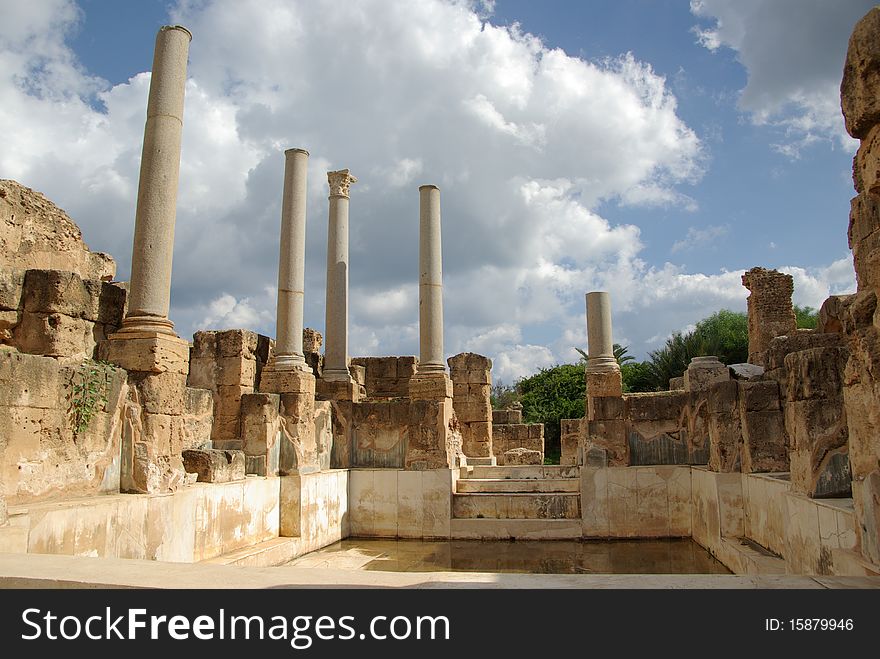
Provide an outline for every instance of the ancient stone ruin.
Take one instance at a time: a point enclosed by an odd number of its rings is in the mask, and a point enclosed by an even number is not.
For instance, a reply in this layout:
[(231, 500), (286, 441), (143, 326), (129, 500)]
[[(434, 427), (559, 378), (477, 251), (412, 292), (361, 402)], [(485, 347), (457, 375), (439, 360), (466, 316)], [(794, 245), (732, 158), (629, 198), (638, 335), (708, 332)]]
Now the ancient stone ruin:
[(241, 329), (196, 332), (191, 342), (176, 335), (169, 311), (175, 214), (189, 31), (176, 25), (157, 34), (138, 193), (131, 282), (114, 282), (114, 260), (88, 250), (75, 223), (44, 196), (13, 181), (0, 181), (0, 455), (0, 552), (274, 566), (349, 536), (434, 539), (693, 538), (737, 574), (876, 575), (880, 573), (880, 189), (877, 140), (880, 130), (880, 8), (857, 23), (850, 42), (841, 89), (846, 129), (862, 142), (853, 167), (855, 188), (848, 230), (859, 290), (824, 302), (817, 330), (795, 329), (791, 276), (759, 267), (748, 271), (749, 364), (727, 366), (710, 356), (696, 358), (666, 392), (625, 395), (613, 350), (610, 295), (602, 290), (586, 293), (587, 360), (585, 418), (563, 420), (561, 465), (545, 465), (544, 426), (523, 422), (522, 409), (491, 409), (492, 361), (481, 354), (444, 354), (440, 190), (432, 184), (419, 187), (419, 356), (351, 357), (348, 349), (349, 208), (357, 179), (346, 169), (328, 172), (328, 233), (325, 337), (303, 326), (304, 271), (306, 247), (307, 150), (286, 150), (280, 228), (276, 338)]

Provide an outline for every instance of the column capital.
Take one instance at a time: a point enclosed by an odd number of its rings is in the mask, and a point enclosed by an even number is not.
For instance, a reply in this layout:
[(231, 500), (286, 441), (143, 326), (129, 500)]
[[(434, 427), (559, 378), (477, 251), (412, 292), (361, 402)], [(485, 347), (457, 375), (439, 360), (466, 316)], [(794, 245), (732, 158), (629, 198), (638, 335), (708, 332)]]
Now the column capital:
[(327, 174), (331, 197), (336, 196), (349, 198), (349, 193), (350, 185), (357, 182), (358, 179), (350, 174), (350, 169), (341, 169), (343, 170), (329, 171)]

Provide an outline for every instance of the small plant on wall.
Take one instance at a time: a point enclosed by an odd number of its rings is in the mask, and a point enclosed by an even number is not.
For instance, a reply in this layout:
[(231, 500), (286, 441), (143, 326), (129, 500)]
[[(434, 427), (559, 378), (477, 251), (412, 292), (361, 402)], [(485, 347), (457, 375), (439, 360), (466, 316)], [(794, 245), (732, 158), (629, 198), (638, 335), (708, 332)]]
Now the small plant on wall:
[(70, 401), (70, 414), (72, 419), (74, 434), (79, 435), (87, 428), (97, 412), (101, 410), (107, 402), (112, 367), (109, 363), (91, 360), (87, 360), (81, 364), (78, 370), (73, 377)]

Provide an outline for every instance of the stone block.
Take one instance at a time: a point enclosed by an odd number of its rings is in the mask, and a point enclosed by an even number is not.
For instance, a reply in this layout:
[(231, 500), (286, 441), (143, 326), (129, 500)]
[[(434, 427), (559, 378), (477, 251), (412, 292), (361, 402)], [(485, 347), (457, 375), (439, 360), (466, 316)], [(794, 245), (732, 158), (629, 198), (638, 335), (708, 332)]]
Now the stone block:
[(779, 389), (778, 384), (773, 380), (750, 381), (739, 381), (738, 386), (739, 408), (746, 412), (756, 412), (774, 410), (780, 410)]
[(225, 451), (210, 449), (199, 450), (191, 449), (182, 452), (182, 457), (185, 470), (189, 473), (196, 473), (198, 482), (221, 483), (245, 479), (245, 457), (243, 451)]
[(505, 410), (492, 410), (492, 420), (493, 424), (518, 424), (522, 423), (522, 409), (507, 409)]
[(241, 420), (239, 416), (222, 415), (215, 412), (212, 426), (211, 437), (213, 441), (222, 440), (230, 440), (240, 438), (241, 430)]
[[(320, 400), (349, 401), (358, 402), (365, 395), (364, 388), (352, 380), (330, 381), (322, 378), (315, 381), (315, 397)], [(267, 371), (264, 368), (264, 377)]]
[(685, 388), (684, 379), (683, 375), (678, 377), (674, 377), (669, 380), (669, 390), (672, 391), (684, 390)]
[(543, 464), (543, 453), (539, 451), (525, 448), (514, 448), (508, 450), (503, 453), (504, 461), (504, 465), (508, 466), (519, 465), (539, 465)]
[(196, 388), (187, 386), (185, 397), (185, 414), (196, 416), (213, 416), (213, 396), (211, 391), (206, 389)]
[(607, 466), (627, 466), (629, 462), (629, 451), (626, 433), (626, 422), (622, 420), (588, 420), (587, 425), (587, 442), (586, 451), (596, 447), (604, 450), (606, 454)]
[(362, 366), (351, 364), (349, 367), (349, 371), (354, 382), (361, 386), (365, 386), (366, 382), (366, 369)]
[(7, 351), (0, 351), (0, 406), (51, 409), (58, 407), (61, 388), (61, 374), (59, 361), (53, 358)]
[(837, 347), (844, 345), (844, 339), (839, 333), (820, 334), (811, 330), (798, 330), (790, 335), (778, 336), (771, 340), (768, 347), (765, 367), (769, 376), (771, 370), (785, 368), (784, 360), (788, 354), (814, 348)]
[[(649, 421), (673, 419), (678, 420), (681, 416), (683, 406), (688, 398), (683, 393), (677, 391), (673, 392), (661, 392), (646, 394), (627, 394), (621, 400), (624, 404), (621, 416), (613, 415), (598, 416), (594, 413), (589, 418), (625, 418), (631, 421)], [(588, 408), (597, 408), (592, 399), (588, 399)], [(602, 399), (610, 401), (614, 399)]]
[(605, 372), (591, 372), (587, 371), (585, 374), (586, 382), (586, 395), (600, 397), (618, 397), (622, 395), (622, 378), (619, 370), (612, 370)]
[(399, 379), (403, 379), (408, 380), (416, 374), (418, 365), (418, 358), (413, 356), (399, 356), (396, 361), (396, 377)]
[(460, 422), (465, 423), (487, 421), (491, 418), (492, 409), (488, 398), (483, 400), (469, 402), (465, 401), (455, 400), (454, 405), (455, 412)]
[(784, 410), (785, 418), (785, 426), (793, 449), (812, 450), (814, 446), (824, 446), (828, 449), (839, 447), (846, 443), (848, 435), (847, 422), (843, 399), (839, 397), (830, 399), (818, 399), (794, 401), (787, 403)]
[(737, 364), (730, 364), (728, 367), (731, 378), (740, 381), (754, 381), (763, 379), (765, 370), (763, 366), (746, 363), (741, 363)]
[(268, 366), (262, 369), (260, 380), (260, 391), (266, 393), (274, 393), (279, 394), (294, 393), (315, 395), (318, 387), (316, 379), (312, 373), (298, 370), (277, 370)]
[(180, 415), (184, 413), (187, 399), (186, 375), (179, 373), (166, 371), (162, 373), (144, 372), (134, 372), (129, 374), (129, 383), (136, 387), (139, 395), (139, 401), (147, 413), (153, 414)]
[(613, 396), (587, 396), (587, 417), (590, 419), (622, 419), (624, 416), (624, 398)]
[(783, 414), (780, 410), (769, 409), (758, 411), (748, 411), (740, 409), (743, 445), (742, 462), (742, 473), (771, 472), (782, 472), (788, 470), (787, 451)]
[(415, 375), (409, 382), (409, 395), (414, 400), (440, 400), (453, 397), (453, 387), (452, 382), (445, 373), (438, 376)]
[(95, 336), (95, 324), (87, 320), (58, 313), (34, 313), (23, 311), (18, 323), (12, 331), (12, 341), (22, 352), (57, 357), (76, 357), (89, 358), (94, 355), (96, 345)]
[(715, 382), (708, 388), (707, 395), (707, 409), (710, 414), (717, 413), (732, 413), (737, 409), (739, 388), (737, 381), (729, 380)]
[(99, 358), (117, 365), (129, 371), (161, 373), (167, 372), (188, 374), (189, 364), (189, 346), (188, 342), (176, 336), (154, 332), (118, 332), (109, 336), (107, 340), (100, 342), (98, 348)]
[(802, 400), (817, 398), (837, 398), (841, 395), (843, 371), (849, 355), (848, 349), (840, 346), (807, 349), (786, 355), (784, 362), (787, 375), (786, 394), (789, 401)]
[(841, 105), (845, 120), (846, 128), (850, 135), (858, 139), (864, 139), (872, 127), (880, 122), (880, 101), (877, 97), (877, 90), (880, 85), (880, 78), (877, 73), (880, 68), (880, 47), (877, 43), (877, 35), (880, 30), (880, 10), (873, 8), (857, 22), (850, 37), (844, 67), (840, 91), (841, 95)]
[(742, 442), (742, 432), (739, 414), (734, 411), (709, 413), (709, 469), (714, 472), (726, 473), (740, 471), (741, 467), (740, 450)]
[(713, 383), (726, 381), (730, 378), (729, 369), (714, 356), (705, 356), (703, 357), (693, 357), (688, 367), (684, 374), (684, 380), (685, 390), (693, 392), (707, 390)]
[(21, 308), (25, 274), (25, 270), (9, 268), (0, 268), (0, 310), (17, 310)]

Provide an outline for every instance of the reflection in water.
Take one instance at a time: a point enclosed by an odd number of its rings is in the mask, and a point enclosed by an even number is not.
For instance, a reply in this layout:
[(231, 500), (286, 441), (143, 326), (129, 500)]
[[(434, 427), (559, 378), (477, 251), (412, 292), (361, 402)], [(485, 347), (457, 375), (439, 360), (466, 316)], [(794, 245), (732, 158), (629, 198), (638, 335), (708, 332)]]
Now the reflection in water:
[(730, 574), (729, 570), (691, 539), (675, 539), (620, 541), (452, 541), (426, 542), (414, 540), (347, 539), (292, 561), (293, 566), (409, 572), (445, 571), (562, 574)]

